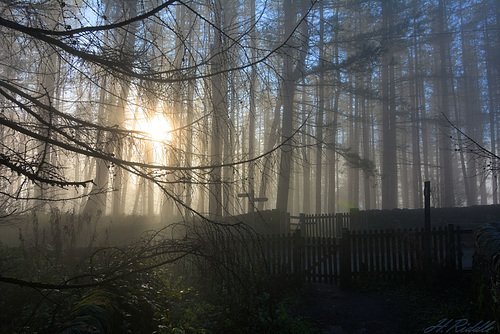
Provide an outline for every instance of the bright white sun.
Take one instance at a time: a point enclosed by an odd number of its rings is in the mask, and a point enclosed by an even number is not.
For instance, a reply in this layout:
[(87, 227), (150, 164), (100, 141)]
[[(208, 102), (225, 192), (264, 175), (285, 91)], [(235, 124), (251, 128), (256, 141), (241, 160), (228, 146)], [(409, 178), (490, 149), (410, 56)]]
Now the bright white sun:
[(146, 132), (152, 140), (160, 142), (171, 141), (172, 137), (172, 128), (169, 122), (161, 115), (156, 114), (152, 119), (148, 120), (144, 120), (138, 124), (140, 131)]
[(150, 122), (150, 127), (147, 131), (151, 136), (154, 140), (161, 141), (170, 141), (172, 137), (172, 132), (171, 134), (172, 129), (170, 124), (164, 117), (160, 115), (156, 115)]

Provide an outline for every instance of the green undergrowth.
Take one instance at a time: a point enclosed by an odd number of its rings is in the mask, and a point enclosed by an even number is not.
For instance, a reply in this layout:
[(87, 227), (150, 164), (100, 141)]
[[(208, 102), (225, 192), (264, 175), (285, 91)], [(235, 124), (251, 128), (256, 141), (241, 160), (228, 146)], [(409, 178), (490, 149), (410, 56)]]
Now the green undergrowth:
[(158, 326), (156, 333), (296, 333), (314, 333), (314, 329), (304, 319), (294, 316), (291, 310), (298, 300), (294, 290), (283, 291), (275, 281), (245, 282), (245, 285), (239, 285), (235, 281), (233, 286), (227, 286), (228, 281), (223, 282), (219, 285), (207, 288), (207, 284), (217, 284), (209, 278), (197, 285), (196, 280), (181, 278), (175, 280), (169, 279), (164, 276), (163, 289), (159, 295), (164, 306), (154, 313)]
[[(175, 263), (142, 272), (91, 288), (59, 290), (37, 289), (10, 284), (0, 283), (0, 333), (36, 333), (40, 334), (54, 333), (70, 324), (77, 317), (92, 316), (102, 323), (114, 333), (153, 333), (157, 334), (182, 333), (314, 333), (314, 329), (304, 320), (294, 315), (291, 311), (298, 299), (295, 288), (287, 284), (279, 277), (261, 277), (257, 275), (236, 274), (232, 276), (225, 272), (221, 275), (208, 272), (193, 273), (187, 274)], [(62, 267), (47, 269), (52, 260), (43, 256), (32, 257), (22, 254), (22, 249), (2, 247), (0, 257), (2, 261), (2, 273), (6, 276), (15, 276), (38, 282), (57, 282), (65, 275)]]
[[(110, 242), (113, 233), (99, 235), (98, 228), (103, 222), (103, 217), (81, 217), (72, 213), (62, 213), (55, 209), (47, 214), (34, 214), (24, 217), (24, 229), (19, 231), (19, 247), (0, 245), (0, 276), (21, 279), (15, 284), (0, 282), (0, 334), (54, 333), (74, 325), (77, 319), (90, 319), (113, 333), (137, 334), (202, 333), (314, 333), (309, 324), (291, 311), (297, 300), (295, 286), (283, 278), (273, 277), (266, 271), (267, 265), (253, 253), (261, 247), (262, 240), (243, 226), (219, 225), (199, 222), (184, 226), (184, 237), (189, 230), (189, 238), (171, 240), (172, 235), (153, 231), (144, 232), (145, 226), (134, 224), (126, 219), (109, 225), (123, 234), (118, 239), (129, 240), (126, 235), (136, 235), (133, 241), (116, 244)], [(77, 288), (66, 289), (42, 288), (31, 285), (25, 282), (61, 284), (66, 281)]]

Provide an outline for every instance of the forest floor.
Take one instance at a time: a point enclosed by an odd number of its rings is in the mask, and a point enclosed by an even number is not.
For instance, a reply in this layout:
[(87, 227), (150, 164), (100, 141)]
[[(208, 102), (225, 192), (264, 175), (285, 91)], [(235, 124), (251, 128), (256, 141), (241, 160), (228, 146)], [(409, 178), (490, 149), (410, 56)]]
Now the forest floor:
[[(337, 285), (315, 284), (307, 286), (296, 311), (324, 334), (376, 334), (380, 333), (389, 334), (422, 333), (431, 326), (437, 326), (444, 319), (466, 319), (472, 324), (476, 323), (475, 309), (472, 299), (470, 280), (466, 280), (445, 288), (436, 288), (431, 291), (423, 287), (404, 283), (373, 285), (353, 290), (341, 290)], [(429, 333), (437, 332), (430, 329)]]

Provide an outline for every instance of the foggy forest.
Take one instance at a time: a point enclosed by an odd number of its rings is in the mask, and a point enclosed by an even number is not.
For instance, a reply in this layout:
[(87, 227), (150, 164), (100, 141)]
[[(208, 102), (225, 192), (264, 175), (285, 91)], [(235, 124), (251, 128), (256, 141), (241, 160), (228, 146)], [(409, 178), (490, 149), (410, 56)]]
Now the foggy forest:
[[(351, 210), (420, 209), (424, 207), (424, 181), (431, 181), (431, 207), (444, 208), (499, 204), (500, 118), (500, 1), (490, 0), (337, 0), (211, 0), (207, 1), (149, 0), (8, 0), (0, 2), (0, 281), (12, 295), (36, 289), (42, 301), (25, 313), (22, 323), (10, 324), (0, 315), (0, 333), (50, 332), (62, 324), (65, 305), (73, 305), (91, 289), (129, 279), (146, 295), (145, 279), (178, 275), (173, 272), (195, 268), (214, 281), (229, 279), (233, 271), (222, 265), (218, 256), (226, 251), (217, 240), (231, 236), (259, 240), (260, 234), (254, 232), (256, 216), (272, 210), (290, 215), (347, 213)], [(173, 333), (174, 320), (156, 317), (156, 333)], [(181, 300), (181, 283), (171, 278), (168, 290)], [(191, 326), (210, 328), (207, 319)], [(149, 332), (129, 326), (126, 333)], [(188, 333), (188, 323), (176, 324)], [(249, 270), (259, 276), (254, 262)], [(224, 295), (227, 285), (213, 295)], [(266, 290), (253, 281), (256, 291)], [(205, 274), (220, 265), (218, 273)], [(129, 314), (142, 308), (134, 304)], [(239, 224), (246, 219), (254, 224)]]
[[(325, 2), (289, 2), (191, 4), (126, 1), (122, 3), (58, 2), (18, 3), (2, 6), (2, 181), (2, 215), (55, 207), (60, 210), (109, 215), (190, 216), (194, 213), (215, 217), (246, 213), (251, 205), (260, 210), (274, 208), (294, 214), (343, 212), (353, 207), (363, 209), (422, 208), (423, 180), (433, 180), (433, 206), (445, 207), (498, 203), (497, 159), (498, 61), (498, 5), (495, 1)], [(258, 203), (236, 197), (243, 192), (269, 201)]]

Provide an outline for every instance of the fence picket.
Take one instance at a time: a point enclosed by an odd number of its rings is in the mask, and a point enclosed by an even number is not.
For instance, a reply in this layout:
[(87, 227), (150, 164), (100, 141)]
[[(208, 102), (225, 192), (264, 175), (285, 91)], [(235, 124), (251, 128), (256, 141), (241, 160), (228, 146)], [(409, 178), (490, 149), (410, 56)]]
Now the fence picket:
[(381, 271), (380, 264), (380, 240), (380, 236), (377, 229), (373, 232), (374, 244), (374, 253), (373, 253), (375, 257), (374, 269), (376, 272), (380, 272)]
[(463, 268), (463, 265), (462, 260), (463, 254), (461, 236), (461, 229), (459, 225), (458, 225), (456, 229), (456, 233), (457, 239), (456, 238), (457, 252), (457, 268), (460, 272)]
[(393, 272), (397, 270), (397, 262), (396, 245), (395, 241), (396, 241), (395, 235), (395, 231), (394, 230), (390, 230), (390, 234), (389, 236), (390, 240), (391, 258), (391, 268), (390, 272)]
[(351, 257), (350, 232), (346, 228), (342, 228), (342, 236), (340, 244), (341, 245), (340, 252), (340, 288), (349, 288), (351, 285), (352, 272), (351, 267)]
[(352, 271), (356, 273), (359, 272), (359, 264), (358, 259), (359, 253), (358, 249), (359, 239), (357, 236), (357, 231), (352, 231), (351, 234), (351, 256), (352, 260), (351, 261), (351, 265)]
[(405, 228), (403, 231), (404, 236), (403, 243), (403, 249), (404, 259), (403, 257), (404, 265), (404, 269), (405, 271), (409, 271), (409, 247), (408, 242), (409, 244), (409, 237), (408, 232)]
[(397, 229), (395, 241), (397, 245), (397, 270), (398, 272), (403, 271), (403, 266), (402, 241), (401, 237), (402, 233), (400, 229)]
[(438, 229), (437, 239), (438, 237), (438, 244), (437, 246), (439, 250), (439, 256), (436, 262), (442, 262), (444, 259), (444, 249), (443, 236), (444, 232), (442, 228), (440, 226)]
[(328, 265), (328, 274), (329, 282), (330, 284), (334, 284), (336, 273), (334, 265), (334, 260), (336, 257), (336, 253), (334, 250), (335, 239), (331, 238), (332, 237), (327, 237), (327, 245), (328, 257), (327, 261)]

